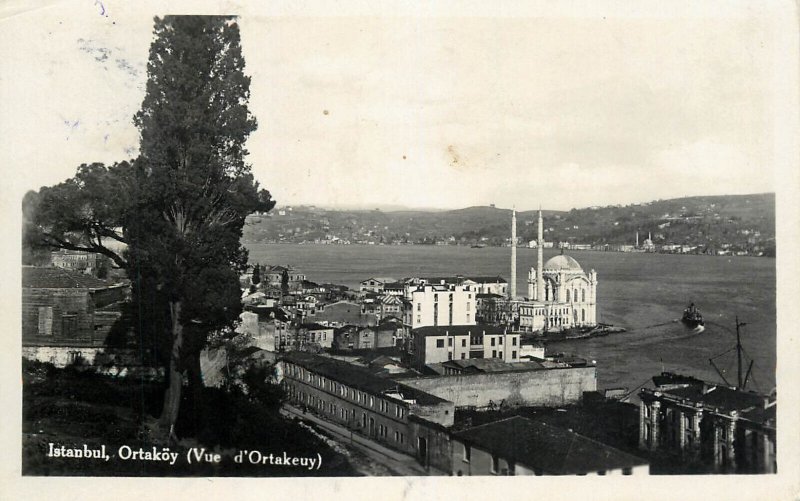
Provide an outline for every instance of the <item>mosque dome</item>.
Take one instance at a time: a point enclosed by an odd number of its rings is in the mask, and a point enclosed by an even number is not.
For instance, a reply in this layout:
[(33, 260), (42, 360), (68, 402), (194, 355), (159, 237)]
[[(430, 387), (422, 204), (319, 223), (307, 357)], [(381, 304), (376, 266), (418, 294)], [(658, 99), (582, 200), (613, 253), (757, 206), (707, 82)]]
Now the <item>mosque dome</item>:
[(549, 259), (543, 266), (543, 270), (559, 270), (583, 272), (583, 270), (579, 263), (572, 257), (565, 255), (558, 255)]

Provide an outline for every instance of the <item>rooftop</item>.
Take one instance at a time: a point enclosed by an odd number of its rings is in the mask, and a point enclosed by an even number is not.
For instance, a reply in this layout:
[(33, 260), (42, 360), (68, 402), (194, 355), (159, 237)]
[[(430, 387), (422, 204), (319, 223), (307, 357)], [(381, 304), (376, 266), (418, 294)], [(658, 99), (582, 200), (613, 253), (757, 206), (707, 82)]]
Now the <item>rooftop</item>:
[(543, 270), (561, 270), (578, 271), (582, 272), (583, 270), (579, 263), (573, 258), (567, 255), (558, 255), (549, 259), (543, 266)]
[(567, 430), (522, 417), (516, 416), (510, 418), (474, 427), (455, 433), (454, 437), (516, 463), (522, 464), (547, 474), (577, 474), (634, 467), (647, 464), (646, 460)]
[(652, 378), (657, 388), (643, 390), (647, 392), (658, 392), (671, 397), (701, 405), (707, 408), (718, 409), (726, 412), (737, 411), (745, 418), (761, 422), (773, 418), (775, 414), (775, 400), (769, 396), (754, 392), (739, 389), (700, 380), (693, 377), (670, 373), (663, 373)]
[(452, 326), (429, 326), (417, 328), (412, 330), (412, 335), (431, 336), (440, 336), (487, 335), (495, 335), (504, 333), (504, 328), (490, 325), (454, 325)]
[(40, 267), (22, 266), (22, 288), (51, 289), (88, 289), (92, 290), (108, 288), (121, 285), (102, 280), (90, 275), (54, 267)]
[(736, 411), (748, 410), (759, 407), (764, 408), (765, 396), (755, 393), (722, 386), (705, 386), (693, 385), (691, 386), (662, 390), (662, 393), (703, 405), (707, 407), (722, 409), (726, 411), (738, 410)]
[(331, 358), (296, 351), (284, 354), (282, 358), (287, 361), (301, 366), (315, 373), (350, 387), (373, 395), (380, 396), (387, 392), (399, 391), (405, 399), (416, 400), (419, 405), (434, 405), (448, 402), (443, 399), (422, 391), (377, 376), (369, 369)]
[(467, 372), (505, 372), (523, 370), (532, 370), (544, 368), (541, 364), (536, 362), (515, 362), (509, 363), (498, 359), (476, 358), (471, 359), (453, 360), (442, 362), (441, 366), (461, 369)]

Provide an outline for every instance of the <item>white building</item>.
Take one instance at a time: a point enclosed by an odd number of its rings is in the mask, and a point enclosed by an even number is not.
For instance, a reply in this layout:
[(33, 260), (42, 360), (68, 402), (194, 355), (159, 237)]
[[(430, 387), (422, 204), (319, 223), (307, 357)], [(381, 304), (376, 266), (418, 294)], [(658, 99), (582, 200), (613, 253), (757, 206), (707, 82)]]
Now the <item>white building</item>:
[(405, 323), (413, 329), (428, 326), (475, 325), (476, 299), (476, 294), (469, 285), (459, 285), (442, 283), (421, 285), (414, 288), (409, 288), (408, 295), (412, 307), (407, 311)]
[[(587, 274), (575, 259), (564, 254), (553, 257), (543, 264), (543, 245), (539, 245), (537, 251), (537, 266), (530, 269), (528, 276), (528, 300), (519, 304), (519, 317), (520, 329), (526, 331), (560, 330), (572, 327), (591, 326), (596, 325), (596, 300), (597, 274), (593, 269)], [(542, 219), (540, 211), (539, 218), (539, 241), (543, 242)]]
[(411, 334), (412, 341), (409, 349), (414, 367), (420, 369), (429, 364), (446, 362), (450, 360), (462, 360), (474, 358), (498, 359), (505, 362), (518, 362), (520, 354), (520, 334), (507, 332), (501, 327), (482, 325), (459, 325), (457, 326), (429, 326), (413, 330)]

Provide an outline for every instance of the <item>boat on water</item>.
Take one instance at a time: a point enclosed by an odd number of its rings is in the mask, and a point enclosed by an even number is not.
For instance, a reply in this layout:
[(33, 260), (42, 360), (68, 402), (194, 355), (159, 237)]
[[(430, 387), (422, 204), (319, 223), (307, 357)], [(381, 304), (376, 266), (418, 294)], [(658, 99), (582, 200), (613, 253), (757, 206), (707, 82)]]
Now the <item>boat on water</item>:
[(471, 245), (471, 248), (479, 248), (481, 249), (486, 247), (486, 244), (478, 243), (479, 244), (475, 244)]
[(692, 302), (684, 311), (681, 320), (687, 327), (691, 328), (695, 328), (699, 326), (704, 326), (704, 321), (702, 315)]

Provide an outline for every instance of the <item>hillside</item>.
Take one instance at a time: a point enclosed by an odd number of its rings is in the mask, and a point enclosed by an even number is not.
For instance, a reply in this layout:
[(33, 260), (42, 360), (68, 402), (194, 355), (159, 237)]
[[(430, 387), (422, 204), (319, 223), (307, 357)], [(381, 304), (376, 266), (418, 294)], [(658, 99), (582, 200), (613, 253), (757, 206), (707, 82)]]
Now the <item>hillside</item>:
[[(704, 249), (727, 249), (738, 251), (774, 253), (775, 221), (775, 194), (754, 194), (750, 195), (691, 197), (622, 206), (591, 207), (566, 211), (543, 211), (545, 241), (549, 242), (592, 245), (633, 245), (638, 231), (641, 244), (651, 232), (654, 245), (689, 245)], [(334, 210), (305, 206), (275, 208), (270, 214), (251, 216), (245, 228), (244, 241), (248, 243), (349, 243), (400, 244), (509, 245), (511, 210), (492, 207), (475, 207), (446, 211), (428, 211)], [(522, 246), (536, 237), (537, 211), (518, 212), (517, 220), (519, 242)]]

